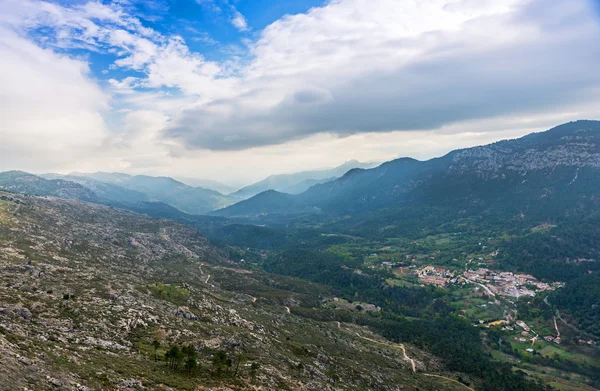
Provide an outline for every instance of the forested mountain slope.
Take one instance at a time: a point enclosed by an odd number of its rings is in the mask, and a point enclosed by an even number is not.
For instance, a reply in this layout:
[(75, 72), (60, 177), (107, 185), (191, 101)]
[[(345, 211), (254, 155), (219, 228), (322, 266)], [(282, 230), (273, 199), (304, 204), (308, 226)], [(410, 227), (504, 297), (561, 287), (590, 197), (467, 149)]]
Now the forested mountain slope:
[[(598, 207), (600, 188), (600, 121), (578, 121), (559, 126), (548, 131), (529, 135), (519, 139), (503, 141), (485, 146), (454, 151), (442, 157), (426, 161), (419, 161), (408, 158), (397, 159), (370, 170), (352, 170), (338, 180), (313, 186), (306, 192), (288, 199), (290, 210), (304, 214), (309, 207), (319, 211), (325, 218), (347, 214), (354, 215), (385, 208), (398, 211), (406, 207), (414, 208), (427, 207), (444, 208), (455, 214), (467, 214), (480, 213), (493, 207), (494, 213), (560, 217), (571, 216)], [(250, 217), (260, 215), (281, 213), (279, 208), (265, 209), (260, 195), (240, 204), (213, 213), (217, 215)]]

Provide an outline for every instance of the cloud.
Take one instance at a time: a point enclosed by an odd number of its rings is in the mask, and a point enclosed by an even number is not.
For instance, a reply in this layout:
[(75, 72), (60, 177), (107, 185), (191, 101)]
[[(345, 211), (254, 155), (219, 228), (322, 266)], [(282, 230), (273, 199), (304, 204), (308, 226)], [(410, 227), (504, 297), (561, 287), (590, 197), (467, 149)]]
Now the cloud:
[(42, 158), (47, 167), (82, 158), (84, 154), (105, 142), (109, 135), (104, 121), (100, 113), (109, 108), (109, 97), (90, 78), (88, 66), (86, 62), (57, 54), (50, 50), (41, 48), (11, 31), (0, 26), (0, 166), (25, 169), (39, 165)]
[[(39, 0), (3, 0), (0, 23), (0, 168), (25, 168), (33, 171), (108, 170), (153, 174), (257, 179), (268, 174), (337, 165), (348, 159), (381, 160), (404, 155), (428, 158), (453, 149), (544, 129), (567, 120), (596, 116), (600, 109), (600, 75), (595, 68), (600, 61), (600, 28), (590, 0), (424, 0), (417, 2), (390, 0), (332, 0), (303, 14), (285, 16), (235, 46), (217, 48), (225, 58), (213, 61), (190, 49), (183, 37), (156, 31), (140, 21), (135, 1), (73, 3), (67, 6)], [(246, 20), (230, 3), (198, 0), (241, 30), (250, 30)], [(105, 73), (90, 74), (90, 60), (102, 55), (111, 62)], [(208, 36), (197, 31), (190, 35), (216, 45)], [(166, 8), (169, 2), (155, 1)]]
[(250, 30), (246, 19), (244, 15), (238, 11), (234, 5), (228, 0), (195, 0), (197, 4), (201, 6), (205, 9), (210, 11), (217, 15), (225, 14), (229, 14), (229, 23), (239, 31), (241, 32), (245, 32)]
[(232, 14), (231, 22), (235, 28), (242, 32), (248, 31), (249, 29), (247, 22), (244, 16), (232, 6), (233, 16)]
[[(0, 18), (0, 168), (5, 169), (15, 168), (38, 171), (41, 166), (45, 170), (56, 170), (109, 167), (126, 167), (131, 164), (127, 159), (149, 154), (158, 159), (168, 154), (170, 146), (168, 141), (161, 140), (159, 134), (168, 122), (170, 113), (179, 109), (187, 101), (183, 97), (176, 102), (164, 92), (146, 93), (139, 90), (150, 90), (157, 86), (182, 88), (186, 81), (200, 89), (202, 77), (211, 79), (220, 72), (213, 64), (205, 62), (201, 56), (190, 53), (179, 36), (166, 37), (144, 26), (117, 4), (85, 3), (70, 8), (51, 3), (29, 0), (20, 1), (6, 0)], [(107, 79), (107, 86), (103, 87), (91, 72), (86, 56), (71, 54), (70, 49), (84, 45), (89, 49), (116, 57), (112, 67), (133, 72), (137, 75)], [(194, 99), (202, 98), (200, 93)], [(175, 72), (168, 68), (173, 65)]]
[(218, 14), (222, 12), (222, 8), (218, 6), (215, 0), (196, 0), (196, 3), (200, 5), (209, 9)]
[(475, 118), (489, 118), (560, 109), (566, 103), (597, 101), (600, 76), (594, 66), (600, 62), (598, 21), (591, 12), (591, 2), (558, 0), (549, 5), (546, 1), (505, 0), (490, 2), (429, 0), (416, 3), (387, 0), (338, 0), (300, 15), (287, 16), (267, 27), (251, 48), (255, 57), (235, 83), (236, 91), (186, 110), (174, 119), (166, 135), (182, 141), (190, 148), (205, 148), (219, 150), (236, 150), (263, 145), (276, 144), (318, 133), (328, 132), (343, 136), (362, 132), (431, 129)]

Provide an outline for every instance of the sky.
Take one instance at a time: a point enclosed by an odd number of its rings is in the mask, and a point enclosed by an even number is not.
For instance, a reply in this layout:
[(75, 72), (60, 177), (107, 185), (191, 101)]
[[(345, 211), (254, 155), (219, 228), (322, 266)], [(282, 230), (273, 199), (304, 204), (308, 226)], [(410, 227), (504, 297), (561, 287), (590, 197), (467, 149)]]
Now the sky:
[(72, 0), (1, 0), (0, 5), (0, 170), (18, 169), (33, 172), (108, 171), (211, 179), (241, 185), (275, 174), (337, 166), (348, 160), (385, 161), (404, 156), (425, 159), (445, 154), (451, 150), (516, 137), (576, 119), (600, 119), (600, 0), (124, 0), (102, 1)]

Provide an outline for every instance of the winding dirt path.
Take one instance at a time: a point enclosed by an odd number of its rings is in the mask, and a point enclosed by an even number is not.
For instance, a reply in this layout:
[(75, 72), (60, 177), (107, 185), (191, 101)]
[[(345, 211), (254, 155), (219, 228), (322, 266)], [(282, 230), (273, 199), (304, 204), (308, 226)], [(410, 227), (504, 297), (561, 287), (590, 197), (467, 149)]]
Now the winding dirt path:
[(288, 314), (292, 313), (291, 312), (289, 307), (285, 306), (286, 312)]
[[(404, 344), (393, 345), (385, 343), (369, 338), (362, 336), (358, 333), (354, 333), (360, 338), (372, 342), (390, 347), (399, 347), (402, 351), (404, 360), (410, 361), (413, 373), (417, 372), (415, 361), (407, 355), (406, 350)], [(472, 391), (476, 391), (476, 390), (457, 380), (447, 377), (439, 375), (426, 373), (422, 373), (424, 376), (440, 378), (460, 385), (467, 389)]]
[[(377, 344), (384, 345), (390, 347), (399, 347), (402, 351), (404, 360), (410, 361), (413, 373), (417, 373), (415, 361), (407, 355), (406, 350), (404, 344), (397, 344), (399, 345), (385, 343), (369, 338), (362, 336), (355, 332), (356, 335), (360, 338)], [(447, 377), (439, 375), (426, 373), (422, 373), (424, 376), (440, 378), (460, 385), (467, 389), (472, 391), (476, 391), (476, 390), (457, 380)]]
[(416, 372), (416, 365), (414, 360), (407, 355), (406, 350), (403, 344), (399, 344), (399, 345), (403, 352), (403, 355), (404, 359), (410, 361), (412, 368), (412, 370), (415, 374)]
[(360, 334), (356, 333), (355, 333), (359, 338), (378, 344), (383, 345), (388, 347), (399, 348), (403, 351), (403, 359), (407, 361), (410, 361), (412, 370), (415, 374), (416, 372), (416, 365), (414, 360), (409, 357), (406, 353), (406, 350), (403, 344), (399, 344), (399, 345), (384, 343), (373, 339), (362, 336)]
[(554, 325), (557, 333), (557, 337), (560, 337), (560, 333), (559, 329), (557, 325), (556, 318), (556, 317), (555, 315), (553, 319), (554, 321)]
[(205, 284), (208, 284), (208, 282), (211, 277), (211, 275), (209, 274), (206, 279), (205, 282)]
[(454, 379), (446, 377), (440, 375), (430, 374), (423, 374), (424, 376), (433, 377), (444, 379), (450, 381), (451, 381), (464, 387), (472, 391), (477, 391), (472, 388)]

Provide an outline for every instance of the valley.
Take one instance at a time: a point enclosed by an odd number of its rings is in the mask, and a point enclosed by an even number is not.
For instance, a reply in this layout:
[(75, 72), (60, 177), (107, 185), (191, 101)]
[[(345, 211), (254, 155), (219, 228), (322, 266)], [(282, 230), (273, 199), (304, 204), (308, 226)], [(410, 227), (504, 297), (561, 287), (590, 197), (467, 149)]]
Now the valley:
[(600, 391), (600, 7), (598, 0), (0, 0), (0, 391)]
[[(359, 343), (357, 334), (370, 335), (368, 330), (350, 323), (339, 329), (335, 323), (323, 323), (295, 315), (296, 306), (314, 305), (332, 295), (330, 288), (248, 269), (228, 259), (227, 254), (214, 247), (193, 228), (163, 220), (157, 220), (106, 207), (55, 198), (47, 199), (0, 192), (0, 238), (2, 245), (0, 264), (0, 338), (2, 389), (77, 390), (100, 389), (197, 389), (198, 383), (209, 389), (226, 386), (230, 389), (366, 389), (375, 383), (379, 389), (435, 389), (440, 382), (420, 374), (411, 375), (410, 365), (394, 347)], [(198, 367), (193, 374), (167, 368), (162, 358), (169, 346), (194, 346), (197, 353)], [(427, 353), (412, 347), (411, 353), (431, 372), (444, 369)], [(212, 358), (221, 351), (228, 357), (222, 368)], [(234, 375), (229, 359), (238, 369)]]
[[(588, 389), (600, 368), (600, 357), (598, 353), (598, 335), (592, 335), (581, 330), (575, 330), (558, 320), (558, 326), (554, 324), (556, 307), (545, 303), (549, 297), (560, 293), (564, 283), (544, 279), (540, 281), (530, 275), (503, 271), (494, 259), (500, 252), (503, 241), (486, 240), (485, 245), (480, 242), (481, 238), (468, 239), (466, 244), (460, 235), (454, 235), (403, 241), (393, 240), (383, 242), (363, 241), (358, 238), (323, 235), (347, 243), (330, 245), (309, 245), (329, 254), (341, 264), (351, 268), (352, 274), (347, 276), (330, 275), (321, 264), (334, 262), (314, 253), (302, 255), (298, 260), (299, 267), (279, 266), (280, 258), (272, 266), (266, 261), (269, 270), (336, 286), (354, 305), (356, 314), (376, 313), (386, 306), (390, 297), (401, 295), (403, 303), (410, 302), (414, 304), (394, 307), (394, 312), (409, 317), (424, 316), (420, 309), (428, 305), (419, 301), (425, 297), (434, 302), (428, 310), (437, 315), (452, 314), (466, 320), (485, 336), (487, 350), (494, 358), (511, 364), (517, 371), (522, 370), (534, 379), (551, 379), (557, 389)], [(370, 286), (376, 286), (385, 283), (385, 297), (370, 291)], [(324, 259), (316, 264), (307, 261), (310, 256)], [(319, 274), (307, 274), (306, 269), (316, 267)], [(381, 306), (374, 310), (364, 303), (375, 303)], [(409, 294), (413, 291), (420, 291), (415, 298)], [(332, 308), (352, 308), (345, 304)], [(247, 253), (243, 256), (252, 259), (252, 255)], [(472, 248), (467, 244), (476, 241)], [(589, 292), (590, 297), (596, 297), (593, 292)], [(367, 281), (356, 281), (361, 277)], [(354, 288), (346, 289), (347, 284)], [(565, 328), (569, 331), (565, 337)]]
[(600, 271), (600, 122), (579, 121), (519, 139), (458, 151), (424, 162), (402, 158), (371, 169), (352, 169), (340, 178), (315, 185), (296, 195), (269, 190), (222, 209), (203, 200), (204, 216), (176, 205), (194, 200), (203, 191), (168, 180), (99, 173), (95, 178), (44, 178), (21, 172), (0, 173), (0, 234), (0, 351), (8, 361), (0, 368), (9, 388), (84, 390), (91, 389), (288, 390), (591, 390), (600, 387), (600, 286), (598, 278)]

